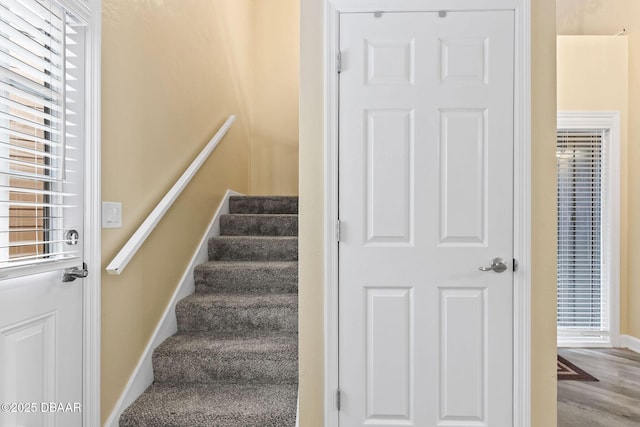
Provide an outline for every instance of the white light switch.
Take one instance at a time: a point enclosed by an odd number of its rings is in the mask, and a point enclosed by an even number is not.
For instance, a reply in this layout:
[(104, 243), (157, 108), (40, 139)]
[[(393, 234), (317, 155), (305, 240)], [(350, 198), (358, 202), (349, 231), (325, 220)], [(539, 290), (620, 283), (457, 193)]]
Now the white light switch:
[(102, 228), (120, 228), (122, 225), (122, 203), (118, 202), (102, 202)]

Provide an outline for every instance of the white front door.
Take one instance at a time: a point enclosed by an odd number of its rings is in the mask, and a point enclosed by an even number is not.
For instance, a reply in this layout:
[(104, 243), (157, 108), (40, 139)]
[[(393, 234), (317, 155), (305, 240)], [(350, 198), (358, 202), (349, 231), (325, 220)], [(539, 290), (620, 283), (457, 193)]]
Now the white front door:
[[(345, 427), (366, 426), (474, 426), (507, 427), (513, 425), (513, 298), (514, 15), (512, 11), (478, 11), (474, 12), (346, 13), (340, 16), (340, 46), (342, 69), (339, 80), (339, 203), (340, 234), (339, 251), (339, 386), (341, 390), (340, 425)], [(502, 257), (506, 271), (480, 271)]]
[(84, 199), (85, 89), (84, 62), (87, 30), (65, 12), (57, 2), (25, 0), (19, 2), (0, 0), (0, 154), (0, 427), (81, 427), (83, 418), (83, 279), (63, 282), (64, 269), (83, 267), (84, 215)]

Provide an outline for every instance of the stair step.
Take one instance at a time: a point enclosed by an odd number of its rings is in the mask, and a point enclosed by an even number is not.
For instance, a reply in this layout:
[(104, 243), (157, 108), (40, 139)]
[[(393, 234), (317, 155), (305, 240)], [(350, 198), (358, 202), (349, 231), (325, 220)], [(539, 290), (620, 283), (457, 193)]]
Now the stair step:
[(262, 385), (226, 384), (190, 384), (186, 385), (156, 384), (149, 387), (120, 417), (120, 427), (289, 427), (295, 426), (297, 385)]
[(225, 214), (220, 217), (220, 234), (223, 236), (298, 236), (298, 216), (293, 214)]
[(281, 262), (277, 261), (210, 261), (210, 262), (196, 266), (194, 272), (196, 292), (208, 292), (249, 293), (253, 292), (276, 293), (296, 293), (298, 281), (298, 263), (294, 261)]
[(195, 293), (178, 302), (176, 306), (176, 314), (179, 332), (214, 331), (225, 331), (229, 333), (260, 330), (269, 331), (297, 331), (297, 294), (229, 294), (207, 293)]
[(231, 214), (298, 214), (298, 197), (294, 196), (231, 196), (229, 199), (229, 209)]
[(222, 382), (233, 383), (250, 382), (256, 384), (297, 384), (297, 334), (293, 333), (263, 334), (251, 336), (215, 336), (208, 333), (176, 334), (165, 341), (153, 352), (153, 365), (155, 382), (203, 383)]
[(298, 261), (298, 237), (269, 237), (247, 236), (223, 236), (210, 239), (208, 245), (209, 260), (263, 261)]

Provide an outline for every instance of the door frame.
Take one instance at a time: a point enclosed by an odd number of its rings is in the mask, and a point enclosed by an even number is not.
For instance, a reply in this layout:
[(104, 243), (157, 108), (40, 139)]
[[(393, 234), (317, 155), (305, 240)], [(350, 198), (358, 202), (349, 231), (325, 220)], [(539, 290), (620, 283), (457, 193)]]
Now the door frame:
[(530, 29), (531, 9), (530, 0), (384, 0), (324, 0), (324, 165), (324, 427), (334, 427), (339, 425), (339, 413), (336, 403), (336, 392), (339, 386), (339, 343), (338, 232), (338, 152), (339, 94), (338, 63), (339, 41), (339, 17), (341, 13), (384, 12), (491, 10), (513, 10), (515, 15), (514, 92), (514, 256), (519, 262), (518, 270), (514, 273), (513, 318), (513, 426), (518, 427), (529, 427), (531, 422), (531, 311), (530, 307), (531, 293), (531, 172), (530, 168), (531, 148), (530, 130), (531, 80), (531, 38)]
[(83, 324), (82, 349), (83, 353), (82, 380), (83, 387), (82, 402), (82, 426), (100, 425), (101, 415), (101, 234), (101, 32), (102, 0), (57, 0), (87, 23), (87, 40), (85, 48), (85, 66), (86, 71), (85, 88), (86, 106), (85, 117), (84, 176), (85, 180), (84, 193), (84, 260), (87, 264), (89, 273), (84, 279), (83, 306)]

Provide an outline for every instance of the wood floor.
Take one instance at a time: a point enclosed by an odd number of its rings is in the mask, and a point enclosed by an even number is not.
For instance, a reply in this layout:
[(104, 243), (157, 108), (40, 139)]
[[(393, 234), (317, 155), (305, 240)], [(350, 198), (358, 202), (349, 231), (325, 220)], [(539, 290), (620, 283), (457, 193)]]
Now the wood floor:
[(566, 381), (558, 381), (558, 427), (640, 427), (640, 354), (624, 349), (572, 349), (564, 348), (557, 350), (559, 354), (582, 369), (597, 378), (600, 382)]

